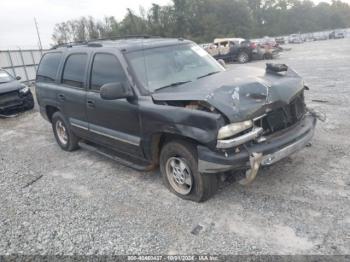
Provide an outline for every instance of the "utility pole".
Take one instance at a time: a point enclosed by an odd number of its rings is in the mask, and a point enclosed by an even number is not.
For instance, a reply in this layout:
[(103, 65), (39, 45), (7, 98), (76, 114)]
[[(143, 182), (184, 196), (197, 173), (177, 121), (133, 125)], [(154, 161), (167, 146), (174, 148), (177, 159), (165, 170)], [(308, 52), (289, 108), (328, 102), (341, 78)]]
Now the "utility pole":
[(42, 45), (40, 36), (37, 22), (36, 18), (34, 16), (34, 21), (35, 25), (38, 38), (39, 48), (42, 54)]

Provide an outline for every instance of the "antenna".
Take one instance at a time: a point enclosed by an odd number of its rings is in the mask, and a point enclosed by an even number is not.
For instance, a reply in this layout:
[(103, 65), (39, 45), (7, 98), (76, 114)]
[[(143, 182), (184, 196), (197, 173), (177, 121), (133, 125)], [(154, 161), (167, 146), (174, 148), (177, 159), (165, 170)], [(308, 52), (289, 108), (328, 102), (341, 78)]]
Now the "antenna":
[(34, 16), (34, 21), (35, 25), (38, 38), (39, 42), (38, 41), (39, 45), (39, 48), (42, 53), (42, 45), (40, 36), (39, 32), (38, 25), (36, 18)]

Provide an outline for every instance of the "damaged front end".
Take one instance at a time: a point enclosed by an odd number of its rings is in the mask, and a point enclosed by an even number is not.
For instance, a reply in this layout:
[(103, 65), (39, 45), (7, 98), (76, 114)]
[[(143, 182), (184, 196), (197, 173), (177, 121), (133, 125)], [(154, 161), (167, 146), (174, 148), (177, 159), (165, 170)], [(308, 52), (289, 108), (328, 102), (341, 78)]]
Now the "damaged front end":
[[(155, 94), (153, 98), (159, 102), (164, 100), (166, 104), (210, 112), (221, 113), (226, 121), (226, 125), (222, 126), (217, 132), (216, 148), (198, 144), (198, 168), (201, 173), (214, 173), (236, 169), (247, 169), (246, 178), (240, 182), (245, 185), (252, 182), (256, 176), (260, 166), (268, 166), (300, 150), (307, 145), (313, 136), (316, 123), (315, 113), (308, 112), (304, 99), (304, 92), (307, 88), (302, 79), (297, 73), (285, 65), (267, 64), (266, 70), (262, 71), (254, 68), (244, 67), (222, 73), (211, 77), (197, 83), (178, 88), (170, 94), (163, 92)], [(218, 88), (212, 88), (218, 84), (222, 85)]]
[(0, 68), (0, 117), (11, 117), (22, 111), (32, 109), (34, 106), (34, 102), (32, 94), (29, 87), (19, 82), (20, 77), (16, 77), (16, 78), (11, 75), (6, 71)]
[[(239, 182), (245, 186), (255, 179), (260, 166), (266, 166), (271, 165), (284, 158), (302, 149), (309, 143), (313, 136), (316, 123), (316, 117), (314, 112), (309, 112), (305, 105), (304, 96), (305, 85), (297, 73), (284, 65), (267, 64), (266, 73), (264, 78), (260, 78), (266, 87), (266, 92), (252, 93), (247, 90), (242, 91), (235, 95), (236, 103), (243, 103), (240, 101), (240, 94), (245, 99), (252, 96), (260, 96), (257, 100), (261, 107), (255, 110), (255, 113), (248, 109), (244, 112), (251, 112), (250, 116), (249, 125), (239, 133), (233, 132), (231, 137), (225, 137), (225, 139), (220, 139), (220, 134), (218, 135), (217, 148), (209, 154), (207, 150), (199, 149), (199, 172), (210, 173), (241, 168), (247, 169), (245, 178)], [(256, 115), (257, 112), (262, 115)], [(215, 163), (213, 166), (209, 163)], [(293, 87), (291, 83), (295, 84)]]
[(34, 105), (34, 101), (33, 96), (29, 88), (27, 87), (22, 87), (21, 89), (17, 90), (13, 90), (8, 92), (0, 93), (0, 117), (8, 118), (11, 117), (15, 116), (19, 113), (25, 111), (33, 109)]

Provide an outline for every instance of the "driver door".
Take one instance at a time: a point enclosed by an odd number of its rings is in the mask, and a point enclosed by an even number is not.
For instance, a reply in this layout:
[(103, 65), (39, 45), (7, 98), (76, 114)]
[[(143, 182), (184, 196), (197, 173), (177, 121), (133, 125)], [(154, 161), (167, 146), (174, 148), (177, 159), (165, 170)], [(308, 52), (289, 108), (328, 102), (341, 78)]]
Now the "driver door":
[(95, 53), (92, 59), (90, 74), (89, 88), (87, 93), (86, 108), (90, 134), (92, 139), (98, 143), (122, 152), (136, 156), (142, 156), (140, 145), (140, 135), (139, 112), (138, 105), (130, 100), (126, 99), (105, 100), (101, 98), (100, 93), (101, 86), (108, 83), (121, 83), (124, 85), (130, 85), (124, 71), (117, 57), (111, 53)]

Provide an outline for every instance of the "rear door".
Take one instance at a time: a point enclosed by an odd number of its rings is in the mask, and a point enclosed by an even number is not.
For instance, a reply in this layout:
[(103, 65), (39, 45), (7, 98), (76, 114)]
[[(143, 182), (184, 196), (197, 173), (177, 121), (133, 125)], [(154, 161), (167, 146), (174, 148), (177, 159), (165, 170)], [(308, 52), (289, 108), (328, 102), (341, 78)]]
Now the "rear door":
[(40, 62), (37, 72), (36, 77), (36, 85), (35, 92), (39, 106), (42, 113), (46, 112), (46, 105), (54, 106), (59, 108), (60, 106), (56, 98), (57, 92), (57, 87), (59, 84), (58, 78), (58, 74), (61, 63), (62, 57), (63, 57), (62, 52), (50, 52), (43, 55)]
[(238, 55), (241, 50), (240, 43), (239, 41), (230, 41), (230, 54), (232, 59), (234, 60), (236, 59)]
[(87, 77), (87, 73), (89, 54), (84, 52), (79, 53), (74, 53), (67, 55), (64, 63), (61, 76), (60, 85), (57, 92), (57, 99), (61, 105), (64, 114), (68, 119), (74, 131), (78, 133), (85, 133), (88, 129), (88, 125), (86, 111), (86, 97)]
[(127, 99), (105, 100), (101, 98), (100, 93), (101, 86), (108, 83), (121, 83), (124, 85), (129, 85), (128, 79), (118, 58), (114, 53), (100, 53), (95, 53), (92, 59), (90, 71), (90, 80), (86, 103), (87, 107), (87, 114), (89, 125), (89, 130), (93, 135), (93, 139), (98, 142), (105, 145), (129, 154), (136, 156), (142, 156), (140, 145), (140, 133), (139, 110), (137, 102)]

